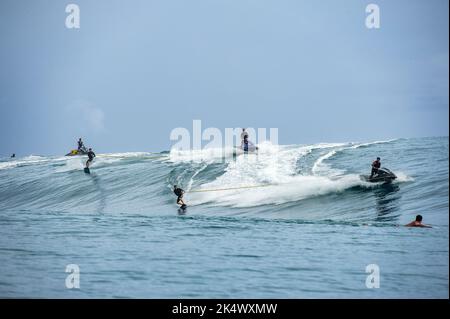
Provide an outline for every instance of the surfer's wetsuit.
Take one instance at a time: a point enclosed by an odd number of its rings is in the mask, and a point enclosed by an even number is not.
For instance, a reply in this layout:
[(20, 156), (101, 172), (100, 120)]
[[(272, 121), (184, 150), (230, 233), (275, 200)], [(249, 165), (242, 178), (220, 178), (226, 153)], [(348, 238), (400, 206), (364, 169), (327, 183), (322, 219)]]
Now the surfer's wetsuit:
[(91, 150), (89, 150), (87, 154), (88, 155), (88, 159), (86, 163), (86, 167), (89, 167), (89, 164), (93, 161), (94, 157), (96, 157), (95, 153)]
[(92, 161), (94, 157), (96, 157), (95, 153), (93, 151), (89, 151), (87, 154), (89, 158), (88, 161)]
[(377, 174), (378, 170), (379, 167), (380, 169), (381, 164), (379, 160), (375, 160), (372, 164), (372, 169), (370, 177), (371, 179), (373, 176), (373, 175)]
[(180, 202), (180, 201), (183, 202), (182, 200), (184, 192), (184, 190), (180, 188), (175, 188), (174, 191), (175, 195), (177, 195), (177, 204), (181, 203)]

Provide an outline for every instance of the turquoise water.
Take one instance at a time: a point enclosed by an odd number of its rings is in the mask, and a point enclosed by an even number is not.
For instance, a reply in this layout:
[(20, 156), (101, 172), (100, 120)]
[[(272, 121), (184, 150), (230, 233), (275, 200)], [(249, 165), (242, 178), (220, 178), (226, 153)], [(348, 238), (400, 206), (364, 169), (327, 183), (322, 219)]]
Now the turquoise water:
[[(219, 297), (290, 298), (448, 298), (448, 242), (449, 200), (448, 137), (440, 138), (402, 139), (364, 143), (340, 143), (276, 146), (262, 143), (259, 155), (239, 155), (235, 159), (222, 156), (230, 150), (212, 150), (185, 152), (98, 154), (88, 176), (82, 170), (84, 157), (32, 156), (0, 160), (0, 297), (15, 297), (107, 298), (116, 297), (170, 298), (174, 297), (211, 298)], [(370, 172), (370, 164), (376, 156), (382, 157), (382, 165), (392, 170), (399, 177), (391, 186), (362, 182), (358, 175)], [(186, 212), (178, 212), (170, 186), (176, 183), (187, 190), (186, 199), (189, 206)], [(77, 264), (80, 269), (80, 289), (66, 289), (67, 264)], [(366, 267), (376, 263), (380, 270), (380, 288), (366, 288)], [(401, 228), (419, 213), (424, 216), (424, 223), (434, 225), (431, 229)]]

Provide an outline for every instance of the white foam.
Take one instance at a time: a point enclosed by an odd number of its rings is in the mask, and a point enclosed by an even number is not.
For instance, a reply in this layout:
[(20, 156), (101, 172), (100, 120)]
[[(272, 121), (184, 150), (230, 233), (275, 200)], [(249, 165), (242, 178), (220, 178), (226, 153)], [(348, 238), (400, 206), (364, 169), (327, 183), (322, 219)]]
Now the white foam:
[(396, 139), (384, 140), (382, 140), (370, 142), (362, 143), (358, 143), (352, 146), (354, 149), (366, 146), (388, 143), (398, 140), (398, 138), (394, 138)]
[(312, 168), (312, 172), (314, 175), (318, 175), (324, 172), (328, 172), (331, 170), (330, 169), (329, 165), (322, 163), (326, 160), (330, 158), (336, 154), (338, 150), (333, 150), (318, 158), (315, 163), (314, 163)]
[(30, 155), (31, 156), (27, 156), (20, 159), (7, 161), (5, 162), (0, 162), (0, 169), (6, 169), (13, 168), (19, 166), (25, 165), (29, 165), (46, 162), (50, 160), (49, 158), (44, 157), (40, 156)]
[(15, 167), (19, 164), (18, 163), (17, 161), (13, 161), (11, 162), (0, 162), (0, 169), (6, 169), (10, 168)]
[(274, 184), (264, 187), (248, 189), (240, 189), (187, 194), (191, 205), (196, 205), (210, 203), (220, 206), (248, 207), (271, 204), (281, 204), (289, 202), (297, 201), (312, 197), (333, 193), (338, 193), (355, 186), (370, 187), (374, 186), (361, 181), (358, 175), (347, 175), (339, 179), (335, 180), (322, 176), (306, 176), (298, 175), (290, 178), (290, 180), (280, 184)]
[[(192, 205), (211, 203), (215, 205), (246, 207), (269, 204), (278, 204), (300, 200), (310, 197), (339, 192), (349, 188), (357, 186), (371, 188), (375, 184), (362, 181), (358, 175), (354, 174), (344, 175), (344, 171), (332, 168), (323, 162), (339, 152), (349, 148), (355, 148), (361, 144), (355, 145), (351, 143), (322, 143), (306, 146), (286, 146), (272, 145), (268, 148), (270, 152), (259, 152), (258, 156), (238, 156), (235, 161), (229, 162), (224, 174), (213, 181), (202, 185), (187, 195)], [(317, 159), (312, 168), (313, 176), (298, 175), (296, 166), (298, 159), (316, 149), (326, 149), (334, 148)], [(384, 143), (388, 141), (376, 141), (365, 145)], [(399, 180), (404, 181), (400, 174)]]
[(112, 153), (98, 154), (99, 157), (103, 157), (122, 158), (128, 158), (143, 157), (152, 156), (156, 155), (148, 152), (123, 152), (121, 153)]
[(410, 176), (403, 172), (396, 172), (395, 174), (397, 177), (396, 182), (407, 182), (414, 181), (414, 178)]
[(205, 164), (197, 170), (195, 172), (190, 179), (189, 184), (188, 182), (187, 190), (189, 191), (191, 189), (194, 182), (195, 177), (209, 165)]
[(42, 156), (36, 155), (28, 155), (30, 156), (23, 157), (22, 160), (25, 161), (35, 161), (46, 160), (47, 158)]
[(65, 159), (65, 165), (60, 167), (58, 167), (56, 168), (56, 172), (60, 173), (61, 172), (66, 172), (75, 170), (79, 170), (83, 168), (86, 160), (84, 157), (75, 156), (77, 157), (69, 157)]
[[(102, 167), (114, 163), (118, 162), (126, 158), (140, 156), (135, 153), (132, 155), (128, 153), (115, 153), (113, 154), (97, 154), (92, 164), (91, 163), (92, 167)], [(85, 167), (86, 162), (88, 157), (86, 156), (74, 156), (70, 157), (65, 157), (62, 159), (66, 162), (64, 166), (56, 168), (56, 172), (66, 172), (70, 171), (79, 170)], [(123, 154), (129, 154), (124, 156)]]
[(224, 148), (210, 148), (195, 150), (179, 150), (171, 149), (169, 156), (169, 160), (172, 162), (210, 162), (221, 161), (224, 157), (232, 158), (235, 148), (231, 147)]
[(171, 149), (169, 156), (169, 161), (174, 163), (181, 162), (204, 162), (209, 163), (218, 162), (229, 161), (233, 159), (233, 154), (237, 155), (237, 159), (241, 156), (246, 156), (277, 155), (279, 151), (281, 146), (272, 144), (270, 141), (265, 141), (261, 143), (256, 145), (259, 148), (258, 152), (245, 154), (240, 148), (230, 146), (222, 148), (208, 148), (196, 150), (181, 150)]
[[(297, 161), (308, 154), (314, 149), (335, 147), (345, 145), (341, 143), (321, 144), (303, 146), (272, 146), (268, 149), (276, 152), (260, 152), (258, 156), (240, 156), (229, 163), (224, 173), (215, 180), (201, 186), (194, 192), (187, 195), (192, 205), (210, 203), (227, 206), (246, 207), (268, 204), (278, 204), (298, 200), (331, 192), (337, 192), (356, 185), (364, 185), (357, 175), (348, 175), (336, 180), (323, 176), (305, 176), (297, 174)], [(250, 189), (246, 187), (254, 187)], [(330, 151), (329, 156), (332, 156)]]

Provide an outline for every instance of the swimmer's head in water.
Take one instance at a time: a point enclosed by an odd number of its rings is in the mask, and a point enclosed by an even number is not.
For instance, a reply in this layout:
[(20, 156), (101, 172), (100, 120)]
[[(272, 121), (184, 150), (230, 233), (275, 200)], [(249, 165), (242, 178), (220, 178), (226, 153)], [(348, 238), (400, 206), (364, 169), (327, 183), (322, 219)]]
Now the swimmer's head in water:
[(422, 220), (422, 216), (421, 215), (417, 215), (416, 217), (416, 221), (421, 222)]

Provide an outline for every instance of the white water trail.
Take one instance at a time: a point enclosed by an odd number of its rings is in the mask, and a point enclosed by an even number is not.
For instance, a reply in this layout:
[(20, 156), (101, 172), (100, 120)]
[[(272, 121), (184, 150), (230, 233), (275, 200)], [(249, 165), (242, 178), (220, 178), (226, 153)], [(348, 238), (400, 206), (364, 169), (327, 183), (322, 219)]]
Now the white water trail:
[[(268, 148), (273, 152), (262, 153), (257, 156), (239, 156), (235, 161), (229, 162), (224, 174), (213, 181), (202, 185), (197, 190), (198, 192), (189, 194), (191, 205), (209, 204), (221, 206), (247, 207), (270, 204), (279, 204), (301, 200), (311, 197), (340, 192), (356, 186), (368, 188), (372, 188), (375, 184), (362, 181), (358, 174), (347, 174), (343, 171), (331, 167), (325, 162), (341, 151), (351, 148), (356, 148), (373, 144), (386, 143), (390, 141), (377, 141), (370, 143), (359, 144), (347, 143), (324, 143), (306, 146), (285, 146), (273, 145)], [(312, 176), (297, 175), (296, 166), (299, 159), (310, 154), (312, 150), (332, 148), (315, 161), (312, 168)]]

